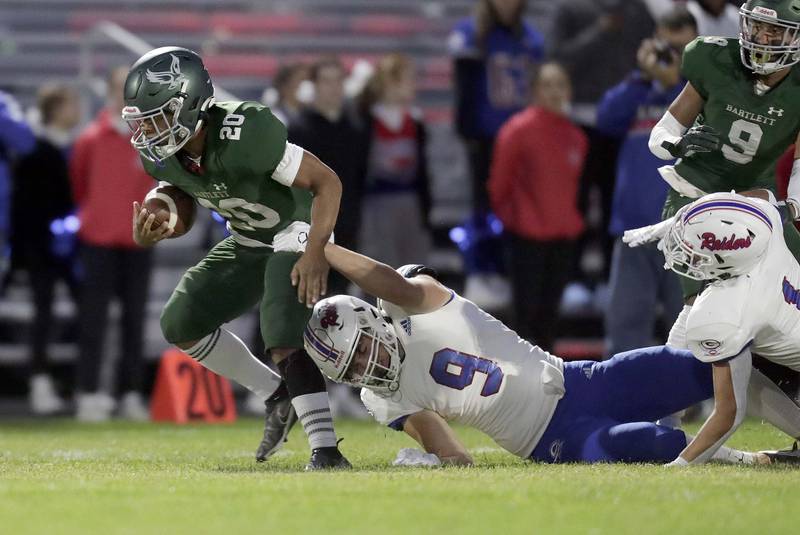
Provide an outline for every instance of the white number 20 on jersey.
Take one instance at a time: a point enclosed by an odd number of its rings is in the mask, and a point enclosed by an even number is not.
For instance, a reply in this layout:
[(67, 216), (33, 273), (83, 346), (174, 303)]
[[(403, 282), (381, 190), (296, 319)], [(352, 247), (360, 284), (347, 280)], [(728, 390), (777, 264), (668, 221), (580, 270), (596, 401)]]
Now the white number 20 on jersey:
[(220, 139), (223, 140), (227, 139), (232, 140), (239, 140), (241, 133), (241, 126), (245, 119), (243, 115), (235, 114), (229, 114), (224, 117), (222, 124), (224, 125), (220, 130)]

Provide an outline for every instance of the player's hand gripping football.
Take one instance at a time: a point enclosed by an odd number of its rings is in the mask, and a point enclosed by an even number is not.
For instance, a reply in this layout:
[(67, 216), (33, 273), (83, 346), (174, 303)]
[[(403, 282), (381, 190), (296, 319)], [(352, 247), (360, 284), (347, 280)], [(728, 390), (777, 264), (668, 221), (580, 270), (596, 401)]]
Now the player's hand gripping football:
[(133, 228), (133, 239), (140, 247), (150, 247), (162, 240), (170, 237), (174, 233), (174, 228), (169, 228), (169, 224), (166, 220), (153, 229), (153, 224), (156, 215), (143, 208), (139, 202), (133, 202), (133, 216), (132, 220)]
[(305, 303), (307, 307), (312, 308), (320, 298), (323, 295), (327, 292), (327, 280), (330, 267), (325, 257), (324, 249), (316, 247), (312, 248), (308, 247), (295, 264), (291, 272), (291, 281), (293, 285), (297, 287), (298, 299), (299, 303)]
[(720, 149), (721, 145), (719, 134), (712, 128), (706, 125), (696, 125), (691, 128), (683, 135), (678, 143), (670, 143), (665, 141), (662, 146), (675, 158), (684, 158), (696, 153), (707, 152), (711, 152)]

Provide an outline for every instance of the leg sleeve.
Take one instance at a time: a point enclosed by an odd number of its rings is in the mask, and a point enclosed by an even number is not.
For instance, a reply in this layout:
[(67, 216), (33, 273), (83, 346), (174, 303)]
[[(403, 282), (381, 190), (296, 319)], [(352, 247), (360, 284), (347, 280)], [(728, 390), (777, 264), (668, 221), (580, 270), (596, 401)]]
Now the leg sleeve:
[(296, 253), (278, 252), (270, 255), (263, 273), (264, 294), (261, 304), (261, 330), (266, 349), (279, 348), (290, 348), (303, 349), (302, 333), (311, 314), (311, 310), (298, 301), (296, 288), (292, 286), (290, 277), (291, 271), (300, 255)]
[(612, 359), (591, 365), (591, 373), (585, 374), (587, 384), (585, 388), (591, 392), (592, 410), (595, 414), (605, 416), (622, 423), (657, 420), (713, 396), (713, 387), (711, 366), (696, 359), (689, 351), (676, 349), (666, 346), (657, 346), (649, 348), (639, 349), (615, 355)]
[(249, 310), (257, 303), (263, 292), (263, 272), (269, 253), (240, 246), (230, 236), (218, 244), (195, 266), (187, 270), (165, 306), (161, 316), (161, 327), (166, 340), (172, 343), (196, 341), (212, 332), (222, 324), (232, 320)]

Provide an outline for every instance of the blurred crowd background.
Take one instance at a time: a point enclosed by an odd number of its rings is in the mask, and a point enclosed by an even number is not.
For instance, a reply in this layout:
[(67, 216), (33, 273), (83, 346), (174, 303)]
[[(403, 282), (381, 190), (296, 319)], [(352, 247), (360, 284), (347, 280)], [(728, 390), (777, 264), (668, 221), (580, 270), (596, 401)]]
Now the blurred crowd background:
[[(289, 139), (314, 153), (337, 172), (344, 185), (336, 241), (394, 266), (422, 262), (437, 268), (444, 281), (508, 323), (523, 336), (565, 358), (604, 358), (619, 351), (662, 342), (681, 305), (680, 289), (656, 249), (628, 250), (619, 244), (623, 230), (658, 222), (667, 187), (655, 171), (661, 163), (647, 151), (648, 133), (684, 85), (679, 70), (681, 49), (698, 35), (739, 37), (738, 2), (721, 0), (103, 0), (1, 0), (0, 11), (0, 398), (17, 400), (0, 405), (0, 411), (71, 414), (73, 392), (114, 394), (119, 417), (143, 419), (158, 357), (167, 347), (157, 323), (161, 308), (183, 271), (226, 233), (218, 217), (202, 209), (191, 233), (147, 251), (136, 248), (131, 237), (131, 205), (155, 185), (142, 169), (120, 114), (126, 67), (151, 47), (181, 45), (201, 53), (215, 83), (218, 99), (263, 101), (288, 127)], [(258, 342), (255, 312), (231, 328), (255, 346)], [(339, 414), (359, 414), (357, 402), (345, 391), (334, 396)], [(336, 294), (352, 291), (345, 280), (332, 274), (331, 287)]]

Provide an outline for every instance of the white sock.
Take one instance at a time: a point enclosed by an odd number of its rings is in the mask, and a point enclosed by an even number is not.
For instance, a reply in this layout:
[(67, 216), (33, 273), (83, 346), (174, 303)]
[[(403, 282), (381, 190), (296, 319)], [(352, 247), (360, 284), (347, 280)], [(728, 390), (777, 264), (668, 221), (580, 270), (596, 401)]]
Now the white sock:
[(209, 335), (200, 340), (197, 344), (185, 351), (191, 357), (210, 370), (242, 385), (259, 397), (266, 399), (273, 395), (281, 383), (281, 378), (253, 355), (242, 341), (233, 333), (225, 329), (219, 328)]
[(311, 450), (322, 447), (335, 447), (337, 439), (333, 425), (333, 421), (327, 391), (298, 396), (292, 399), (292, 404), (308, 438)]

